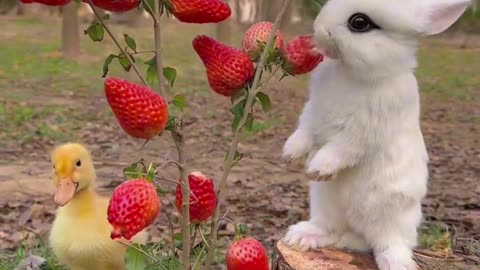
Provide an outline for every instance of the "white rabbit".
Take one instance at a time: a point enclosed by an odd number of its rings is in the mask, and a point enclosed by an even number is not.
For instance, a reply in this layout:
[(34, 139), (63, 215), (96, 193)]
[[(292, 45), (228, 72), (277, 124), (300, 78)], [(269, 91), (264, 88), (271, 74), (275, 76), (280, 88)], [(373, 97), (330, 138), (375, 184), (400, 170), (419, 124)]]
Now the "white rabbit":
[(300, 117), (298, 128), (286, 142), (283, 150), (285, 158), (296, 158), (308, 154), (306, 168), (308, 173), (317, 173), (321, 176), (336, 175), (335, 179), (325, 182), (312, 182), (310, 188), (310, 220), (291, 226), (283, 240), (287, 245), (300, 249), (318, 248), (328, 246), (364, 251), (373, 250), (379, 270), (407, 270), (416, 269), (411, 250), (416, 245), (417, 229), (422, 217), (421, 202), (426, 193), (428, 173), (427, 167), (428, 157), (420, 127), (420, 106), (417, 81), (413, 73), (416, 66), (416, 56), (417, 42), (420, 37), (440, 33), (447, 29), (464, 13), (470, 1), (465, 0), (347, 0), (329, 0), (314, 22), (316, 44), (328, 57), (312, 74), (309, 99)]

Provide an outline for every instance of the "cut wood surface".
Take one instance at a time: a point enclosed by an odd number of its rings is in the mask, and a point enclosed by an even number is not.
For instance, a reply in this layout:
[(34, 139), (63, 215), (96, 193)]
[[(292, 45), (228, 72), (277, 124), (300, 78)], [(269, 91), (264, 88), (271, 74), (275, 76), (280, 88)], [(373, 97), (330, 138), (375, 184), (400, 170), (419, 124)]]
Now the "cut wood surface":
[(333, 249), (323, 249), (312, 251), (306, 251), (304, 252), (296, 251), (287, 247), (280, 241), (277, 243), (273, 260), (272, 270), (378, 270), (378, 269), (372, 256), (364, 253), (349, 253)]
[[(351, 253), (330, 248), (308, 251), (297, 251), (286, 247), (281, 241), (277, 241), (275, 248), (272, 263), (272, 270), (379, 270), (372, 255), (364, 253)], [(459, 257), (450, 255), (442, 256), (433, 252), (422, 250), (415, 250), (415, 259), (418, 264), (418, 270), (480, 270), (480, 267), (466, 264)]]

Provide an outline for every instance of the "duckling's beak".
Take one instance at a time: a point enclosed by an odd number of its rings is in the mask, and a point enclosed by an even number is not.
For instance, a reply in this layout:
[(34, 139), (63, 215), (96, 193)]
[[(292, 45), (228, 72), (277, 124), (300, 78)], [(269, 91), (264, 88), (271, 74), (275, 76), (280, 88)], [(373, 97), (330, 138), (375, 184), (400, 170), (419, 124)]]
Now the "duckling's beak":
[(78, 183), (74, 182), (71, 177), (66, 177), (68, 178), (63, 178), (59, 180), (59, 184), (58, 184), (56, 192), (54, 196), (54, 200), (56, 204), (60, 206), (64, 206), (73, 198), (78, 187)]

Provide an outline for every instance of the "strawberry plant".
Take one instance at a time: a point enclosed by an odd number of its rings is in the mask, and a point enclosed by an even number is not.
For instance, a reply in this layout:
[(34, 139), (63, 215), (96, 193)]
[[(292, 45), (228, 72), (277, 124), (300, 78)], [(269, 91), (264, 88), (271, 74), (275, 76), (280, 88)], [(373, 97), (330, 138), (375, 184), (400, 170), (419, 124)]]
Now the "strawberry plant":
[[(255, 122), (255, 105), (268, 112), (272, 104), (264, 86), (280, 72), (282, 77), (307, 73), (314, 69), (324, 58), (315, 48), (311, 37), (302, 36), (284, 45), (278, 26), (291, 0), (284, 0), (283, 7), (275, 22), (261, 22), (254, 25), (245, 33), (242, 50), (220, 42), (211, 37), (200, 34), (192, 40), (192, 47), (205, 67), (205, 75), (213, 91), (225, 97), (225, 101), (231, 104), (233, 136), (225, 157), (221, 179), (214, 181), (208, 177), (213, 172), (190, 172), (185, 156), (184, 110), (188, 110), (188, 98), (181, 95), (170, 95), (177, 79), (177, 72), (173, 67), (163, 67), (160, 17), (174, 15), (181, 23), (218, 23), (231, 16), (231, 9), (224, 0), (82, 0), (90, 5), (97, 19), (84, 31), (93, 42), (102, 42), (106, 36), (112, 39), (119, 50), (106, 56), (101, 76), (106, 78), (104, 84), (105, 96), (121, 129), (132, 138), (143, 139), (147, 143), (157, 137), (169, 134), (176, 147), (178, 160), (160, 160), (156, 167), (152, 163), (147, 166), (143, 160), (134, 163), (123, 170), (126, 181), (115, 189), (108, 208), (108, 220), (112, 226), (111, 239), (124, 238), (129, 240), (154, 222), (161, 209), (160, 198), (174, 195), (176, 207), (181, 217), (179, 222), (165, 213), (170, 222), (171, 244), (168, 248), (157, 243), (148, 247), (136, 244), (130, 245), (125, 257), (127, 270), (144, 269), (146, 265), (153, 265), (153, 269), (211, 269), (219, 247), (217, 243), (219, 219), (228, 219), (219, 210), (227, 195), (226, 186), (231, 169), (242, 159), (243, 154), (238, 151), (238, 145), (244, 137), (244, 133), (252, 132)], [(142, 6), (151, 15), (154, 22), (154, 50), (139, 52), (136, 40), (129, 34), (123, 34), (123, 41), (117, 39), (105, 22), (110, 16), (100, 16), (94, 7), (121, 13)], [(268, 255), (260, 242), (252, 237), (244, 237), (241, 232), (229, 247), (226, 257), (227, 268), (231, 270), (240, 269), (268, 269)], [(116, 62), (125, 70), (135, 72), (143, 86), (121, 79), (108, 77), (109, 66)], [(178, 181), (165, 178), (158, 171), (164, 166), (175, 166), (179, 173)], [(136, 57), (140, 54), (152, 53), (151, 58), (145, 63), (147, 71), (144, 75), (138, 66), (140, 62)], [(27, 0), (34, 2), (62, 5), (69, 0)], [(163, 181), (176, 183), (176, 192), (168, 192), (162, 185)]]

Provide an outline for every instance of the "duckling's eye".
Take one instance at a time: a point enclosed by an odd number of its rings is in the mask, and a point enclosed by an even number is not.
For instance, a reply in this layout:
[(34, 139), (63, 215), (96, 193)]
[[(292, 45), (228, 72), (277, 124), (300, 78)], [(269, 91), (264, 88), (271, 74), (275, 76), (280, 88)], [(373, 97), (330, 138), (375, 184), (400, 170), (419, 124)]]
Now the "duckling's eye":
[(76, 166), (79, 167), (81, 166), (81, 160), (79, 160), (76, 162)]
[(55, 165), (51, 166), (54, 168), (52, 169), (55, 169)]

